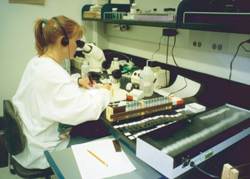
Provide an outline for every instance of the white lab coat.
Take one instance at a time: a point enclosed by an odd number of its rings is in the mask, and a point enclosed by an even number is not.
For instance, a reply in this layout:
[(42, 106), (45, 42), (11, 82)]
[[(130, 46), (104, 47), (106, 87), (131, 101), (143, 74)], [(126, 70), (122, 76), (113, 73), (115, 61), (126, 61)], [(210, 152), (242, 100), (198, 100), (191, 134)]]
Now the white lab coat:
[(12, 99), (13, 104), (16, 111), (23, 124), (23, 129), (24, 133), (27, 138), (27, 145), (24, 151), (14, 157), (21, 165), (27, 168), (39, 168), (43, 169), (49, 167), (49, 165), (44, 155), (44, 151), (47, 150), (51, 152), (57, 150), (66, 148), (70, 140), (60, 140), (57, 133), (58, 123), (73, 125), (77, 125), (84, 122), (92, 120), (97, 120), (110, 101), (110, 93), (107, 89), (91, 90), (87, 90), (83, 92), (79, 89), (78, 85), (62, 67), (53, 60), (49, 58), (44, 58), (34, 57), (28, 64), (24, 72), (21, 82), (15, 95)]

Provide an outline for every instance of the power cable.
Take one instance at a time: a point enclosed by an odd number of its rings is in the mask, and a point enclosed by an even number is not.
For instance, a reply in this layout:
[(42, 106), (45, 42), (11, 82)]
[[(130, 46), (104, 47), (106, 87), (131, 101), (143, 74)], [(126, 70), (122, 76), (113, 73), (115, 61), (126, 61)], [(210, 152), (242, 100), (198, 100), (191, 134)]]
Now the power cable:
[[(173, 60), (176, 66), (179, 67), (175, 59), (174, 54), (174, 50), (176, 43), (176, 34), (174, 37), (174, 42), (171, 53)], [(186, 77), (184, 77), (185, 84), (184, 87), (183, 87), (180, 89), (169, 94), (168, 97), (169, 97), (173, 94), (178, 92), (186, 88), (188, 84), (187, 83)]]
[(199, 170), (201, 172), (212, 178), (221, 178), (218, 176), (216, 176), (208, 173), (203, 170), (197, 166), (196, 166), (194, 162), (192, 162), (191, 161), (190, 166), (195, 168)]
[(229, 80), (231, 80), (232, 72), (232, 66), (235, 59), (239, 51), (240, 47), (242, 47), (246, 52), (250, 52), (250, 50), (248, 50), (242, 45), (245, 43), (250, 43), (250, 38), (249, 40), (241, 42), (238, 46), (235, 54), (234, 55), (234, 56), (231, 61), (230, 64), (230, 69)]

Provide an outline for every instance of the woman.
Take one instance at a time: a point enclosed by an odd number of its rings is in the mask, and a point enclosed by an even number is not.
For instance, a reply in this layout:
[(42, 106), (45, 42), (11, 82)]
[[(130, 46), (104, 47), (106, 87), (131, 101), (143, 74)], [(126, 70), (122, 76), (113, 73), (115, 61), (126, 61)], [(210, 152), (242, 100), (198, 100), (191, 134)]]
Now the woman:
[(84, 94), (79, 88), (79, 85), (83, 86), (88, 89), (91, 89), (91, 85), (88, 79), (78, 79), (74, 81), (66, 71), (61, 66), (63, 59), (72, 59), (77, 47), (76, 41), (83, 36), (83, 30), (75, 21), (63, 16), (58, 16), (51, 19), (39, 19), (35, 22), (34, 31), (35, 31), (36, 49), (38, 53), (28, 64), (25, 70), (17, 91), (12, 100), (13, 104), (22, 124), (23, 130), (27, 140), (27, 144), (23, 152), (13, 157), (24, 167), (29, 168), (38, 168), (42, 169), (50, 167), (43, 153), (45, 150), (52, 151), (63, 149), (67, 147), (71, 139), (60, 140), (57, 130), (59, 123), (76, 126), (87, 121), (97, 120), (110, 101), (110, 84), (105, 84), (98, 89), (87, 90)]

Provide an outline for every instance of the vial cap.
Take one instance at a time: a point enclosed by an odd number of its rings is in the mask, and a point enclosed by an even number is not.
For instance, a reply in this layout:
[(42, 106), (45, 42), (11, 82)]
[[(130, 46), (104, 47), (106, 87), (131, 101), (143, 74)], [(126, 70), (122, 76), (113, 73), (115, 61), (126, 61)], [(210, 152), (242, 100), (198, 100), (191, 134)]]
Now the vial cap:
[(133, 4), (130, 6), (135, 7), (137, 6), (136, 3), (131, 3)]

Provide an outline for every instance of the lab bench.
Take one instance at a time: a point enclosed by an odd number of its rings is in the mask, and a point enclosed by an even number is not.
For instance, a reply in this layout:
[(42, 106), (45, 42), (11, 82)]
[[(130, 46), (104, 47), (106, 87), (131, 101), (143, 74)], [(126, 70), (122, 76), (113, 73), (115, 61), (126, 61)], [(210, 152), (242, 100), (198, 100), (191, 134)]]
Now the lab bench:
[[(249, 99), (250, 86), (240, 83), (208, 75), (182, 68), (164, 64), (157, 62), (151, 62), (149, 66), (159, 66), (164, 69), (170, 71), (170, 85), (173, 84), (176, 79), (177, 75), (181, 75), (185, 77), (193, 80), (201, 84), (201, 88), (195, 96), (188, 98), (184, 99), (185, 104), (195, 102), (204, 105), (208, 111), (222, 105), (226, 104), (226, 103), (234, 105), (247, 110), (250, 110)], [(250, 145), (248, 145), (250, 141), (250, 136), (249, 134), (238, 142), (227, 148), (199, 165), (205, 171), (214, 175), (221, 176), (222, 168), (225, 163), (229, 163), (232, 165), (237, 165), (249, 163), (250, 157), (249, 151), (250, 149)], [(122, 124), (131, 121), (141, 120), (146, 116), (139, 117), (135, 119), (131, 119), (114, 123), (107, 121), (104, 112), (101, 117), (101, 119), (105, 125), (109, 128), (110, 133), (122, 142), (132, 153), (129, 154), (135, 157), (136, 149), (136, 144), (135, 140), (130, 140), (118, 130), (114, 126)], [(177, 177), (177, 178), (181, 179), (188, 178), (205, 178), (205, 175), (195, 169), (189, 171)], [(145, 59), (133, 56), (133, 59), (139, 67), (143, 67), (145, 64)], [(170, 113), (179, 108), (183, 108), (185, 106), (178, 106), (167, 112)], [(126, 79), (121, 87), (124, 88), (125, 83), (129, 82), (129, 79)], [(250, 127), (249, 122), (244, 123), (245, 127)], [(79, 70), (73, 68), (72, 72), (79, 72)], [(152, 98), (160, 96), (158, 94), (154, 94)], [(112, 56), (105, 56), (109, 59), (112, 59)], [(152, 114), (151, 117), (155, 115), (158, 114)], [(163, 174), (161, 177), (164, 178)]]
[[(153, 62), (150, 66), (161, 66), (163, 69), (170, 70), (171, 78), (170, 85), (176, 80), (176, 76), (180, 74), (197, 82), (201, 83), (201, 88), (197, 94), (193, 97), (184, 99), (186, 105), (187, 103), (195, 102), (203, 105), (207, 107), (207, 111), (212, 110), (223, 105), (228, 103), (240, 108), (248, 110), (250, 109), (249, 100), (250, 95), (248, 93), (250, 90), (250, 86), (236, 82), (225, 79), (219, 78), (212, 76), (169, 65), (164, 64), (157, 62)], [(246, 133), (243, 138), (231, 146), (230, 145), (222, 151), (206, 161), (198, 165), (205, 170), (205, 171), (218, 176), (221, 176), (222, 168), (225, 163), (230, 163), (235, 166), (249, 163), (250, 159), (250, 155), (247, 151), (249, 150), (250, 146), (248, 143), (250, 139), (250, 135), (249, 128), (250, 127), (249, 118), (246, 118), (246, 121), (240, 125), (239, 129), (232, 129), (234, 128), (228, 130), (229, 135), (235, 135), (243, 130), (247, 129)], [(100, 117), (104, 123), (109, 129), (111, 134), (113, 135), (132, 151), (136, 154), (136, 140), (131, 140), (125, 135), (115, 127), (121, 125), (135, 121), (139, 121), (147, 117), (152, 117), (158, 114), (153, 114), (150, 116), (145, 116), (118, 122), (113, 123), (106, 120), (105, 116)], [(205, 175), (201, 173), (195, 169), (193, 169), (177, 177), (178, 178), (205, 178)], [(235, 143), (234, 138), (230, 141), (229, 139), (228, 143)], [(173, 111), (169, 111), (170, 114)], [(158, 97), (154, 95), (153, 97)], [(237, 132), (233, 134), (236, 130)]]

